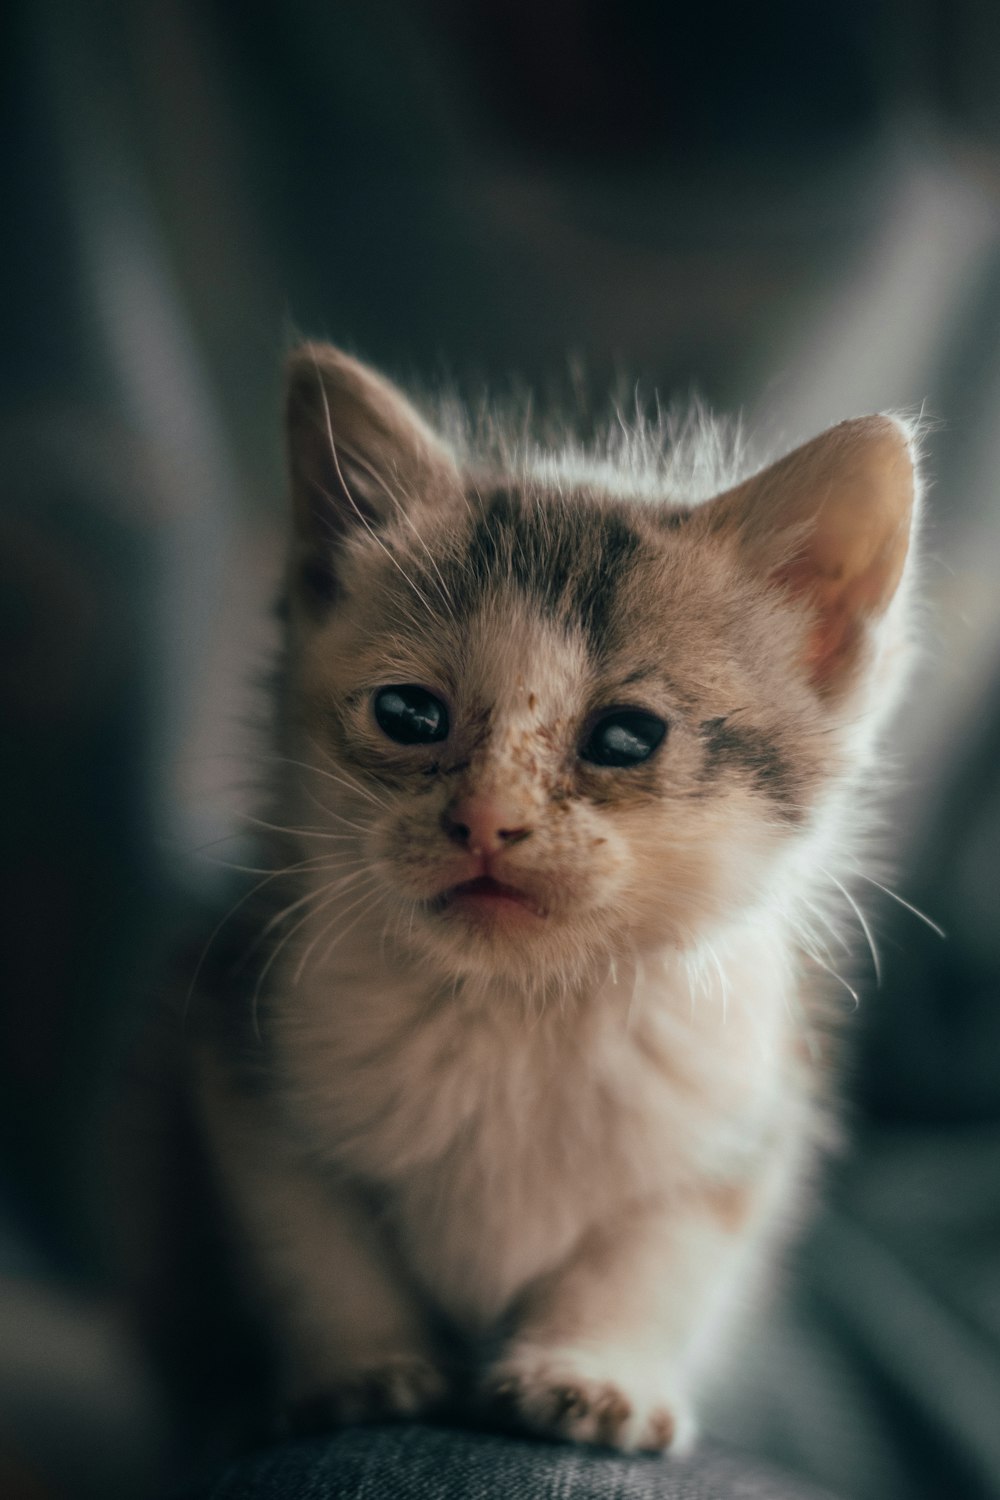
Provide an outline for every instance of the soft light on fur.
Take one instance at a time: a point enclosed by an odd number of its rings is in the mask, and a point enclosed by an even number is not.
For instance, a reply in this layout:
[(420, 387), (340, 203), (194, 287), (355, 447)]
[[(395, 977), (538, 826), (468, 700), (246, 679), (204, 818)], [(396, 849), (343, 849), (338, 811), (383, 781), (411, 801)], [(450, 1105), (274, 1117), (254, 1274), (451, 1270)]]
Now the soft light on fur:
[[(666, 449), (656, 435), (625, 432), (601, 449), (544, 452), (495, 432), (479, 447), (453, 423), (443, 439), (387, 381), (329, 346), (303, 346), (288, 363), (288, 435), (293, 517), (286, 651), (275, 716), (278, 771), (268, 812), (276, 877), (262, 893), (260, 962), (241, 1013), (203, 1031), (200, 1055), (203, 1106), (223, 1184), (276, 1331), (284, 1400), (322, 1422), (418, 1412), (461, 1399), (544, 1433), (634, 1450), (690, 1443), (698, 1394), (729, 1358), (733, 1331), (798, 1213), (809, 1165), (827, 1127), (817, 1050), (825, 1025), (831, 903), (851, 877), (876, 755), (876, 731), (906, 662), (914, 435), (890, 416), (848, 421), (759, 473), (741, 478), (710, 425)], [(398, 743), (375, 717), (375, 693), (402, 684), (422, 688), (447, 710), (447, 735), (425, 743)], [(628, 765), (597, 764), (585, 752), (594, 725), (610, 710), (644, 713), (666, 728), (658, 749)]]

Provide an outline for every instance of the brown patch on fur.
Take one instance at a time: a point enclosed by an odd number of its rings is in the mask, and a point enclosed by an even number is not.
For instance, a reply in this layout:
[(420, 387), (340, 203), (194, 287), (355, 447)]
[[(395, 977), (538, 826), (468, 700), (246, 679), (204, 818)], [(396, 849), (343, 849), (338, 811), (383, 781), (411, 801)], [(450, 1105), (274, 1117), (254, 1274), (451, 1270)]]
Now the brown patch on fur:
[(445, 572), (446, 586), (460, 613), (479, 607), (484, 591), (498, 587), (511, 588), (530, 599), (546, 617), (582, 630), (594, 655), (600, 656), (617, 643), (621, 587), (643, 547), (642, 529), (626, 505), (582, 494), (565, 498), (548, 495), (543, 506), (534, 490), (511, 485), (496, 488), (484, 498), (470, 496), (470, 504), (480, 507), (468, 537), (465, 557)]
[(801, 821), (802, 813), (799, 803), (801, 792), (799, 780), (773, 738), (754, 726), (733, 723), (731, 716), (705, 720), (700, 726), (706, 757), (702, 775), (705, 780), (713, 778), (722, 768), (740, 771), (750, 778), (753, 784), (777, 804), (783, 817), (792, 822)]

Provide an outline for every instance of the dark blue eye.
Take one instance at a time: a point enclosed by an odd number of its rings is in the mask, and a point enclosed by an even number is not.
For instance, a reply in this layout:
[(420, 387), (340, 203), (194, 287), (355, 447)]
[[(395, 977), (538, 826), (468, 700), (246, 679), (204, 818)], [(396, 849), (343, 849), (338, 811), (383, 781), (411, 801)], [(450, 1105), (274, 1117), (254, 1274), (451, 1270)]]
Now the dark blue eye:
[(658, 748), (667, 733), (667, 724), (655, 715), (640, 710), (614, 709), (601, 716), (590, 730), (580, 750), (580, 755), (583, 760), (602, 767), (628, 768), (648, 760)]
[(416, 685), (401, 685), (381, 688), (375, 692), (373, 699), (374, 716), (380, 728), (393, 741), (404, 745), (427, 744), (445, 740), (449, 731), (448, 713), (444, 703), (425, 689)]

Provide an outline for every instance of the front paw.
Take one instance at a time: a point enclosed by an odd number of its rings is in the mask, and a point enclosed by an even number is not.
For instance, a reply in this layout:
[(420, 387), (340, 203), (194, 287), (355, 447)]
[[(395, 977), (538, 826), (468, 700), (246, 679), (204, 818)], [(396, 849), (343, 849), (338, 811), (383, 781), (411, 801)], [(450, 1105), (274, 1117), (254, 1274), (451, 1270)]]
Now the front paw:
[(548, 1350), (524, 1346), (510, 1353), (491, 1371), (486, 1384), (487, 1399), (497, 1411), (537, 1434), (629, 1452), (687, 1452), (695, 1441), (696, 1427), (689, 1404), (655, 1371), (626, 1354), (586, 1350)]
[(290, 1403), (288, 1411), (289, 1427), (297, 1435), (323, 1432), (342, 1425), (415, 1417), (438, 1405), (445, 1395), (446, 1382), (439, 1369), (423, 1356), (402, 1354), (374, 1359), (325, 1377), (313, 1392)]

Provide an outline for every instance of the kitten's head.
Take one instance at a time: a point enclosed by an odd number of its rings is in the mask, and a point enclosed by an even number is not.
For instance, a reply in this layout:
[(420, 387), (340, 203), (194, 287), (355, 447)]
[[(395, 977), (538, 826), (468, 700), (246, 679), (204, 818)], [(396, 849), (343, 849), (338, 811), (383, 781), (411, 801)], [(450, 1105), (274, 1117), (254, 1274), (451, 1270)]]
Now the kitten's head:
[[(910, 441), (903, 425), (885, 416), (848, 421), (711, 501), (691, 507), (628, 497), (640, 486), (624, 471), (615, 486), (545, 483), (528, 468), (472, 466), (454, 456), (397, 390), (355, 361), (327, 346), (298, 349), (288, 367), (288, 441), (295, 526), (290, 575), (289, 666), (282, 724), (292, 768), (285, 794), (302, 821), (341, 838), (364, 913), (374, 935), (418, 949), (443, 971), (546, 977), (637, 949), (692, 945), (720, 924), (773, 900), (829, 811), (831, 792), (856, 772), (867, 727), (891, 685), (903, 643), (902, 590), (914, 493)], [(330, 807), (330, 823), (317, 824), (317, 805)]]

